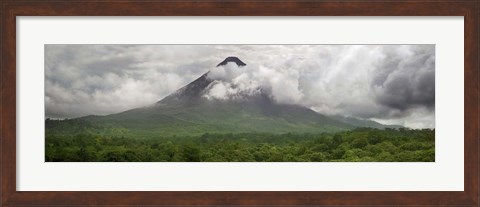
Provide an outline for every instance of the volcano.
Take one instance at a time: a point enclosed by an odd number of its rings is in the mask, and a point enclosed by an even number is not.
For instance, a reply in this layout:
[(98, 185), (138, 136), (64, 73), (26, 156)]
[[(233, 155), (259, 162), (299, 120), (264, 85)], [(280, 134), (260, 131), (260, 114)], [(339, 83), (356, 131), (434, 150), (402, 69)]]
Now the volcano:
[[(210, 99), (205, 96), (211, 87), (218, 83), (216, 79), (209, 77), (208, 71), (195, 80), (155, 103), (149, 106), (133, 109), (120, 113), (103, 116), (88, 116), (74, 119), (85, 122), (89, 126), (97, 126), (110, 127), (123, 130), (125, 134), (132, 134), (150, 136), (195, 135), (200, 135), (206, 133), (246, 133), (251, 132), (274, 133), (307, 133), (332, 132), (352, 129), (367, 123), (360, 120), (343, 119), (322, 115), (309, 108), (299, 105), (277, 103), (263, 88), (258, 88), (257, 93), (244, 95), (241, 99), (226, 100)], [(218, 64), (217, 68), (226, 66), (233, 63), (241, 70), (246, 64), (237, 57), (228, 57)], [(382, 128), (385, 126), (375, 122), (375, 128)], [(371, 124), (372, 120), (367, 122)]]

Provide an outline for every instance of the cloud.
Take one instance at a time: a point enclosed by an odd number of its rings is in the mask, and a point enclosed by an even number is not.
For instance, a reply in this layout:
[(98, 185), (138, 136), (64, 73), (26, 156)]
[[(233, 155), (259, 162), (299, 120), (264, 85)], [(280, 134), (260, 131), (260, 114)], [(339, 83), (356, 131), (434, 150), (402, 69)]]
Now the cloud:
[(208, 63), (194, 63), (189, 53), (177, 58), (167, 55), (173, 52), (163, 47), (120, 45), (45, 45), (45, 88), (46, 116), (54, 118), (69, 118), (94, 114), (103, 115), (120, 112), (126, 110), (151, 104), (155, 102), (204, 73)]
[(222, 100), (233, 99), (237, 99), (243, 96), (247, 95), (259, 94), (260, 90), (267, 91), (268, 93), (276, 102), (286, 104), (295, 104), (299, 102), (303, 96), (302, 92), (299, 89), (298, 72), (294, 70), (290, 70), (285, 68), (280, 67), (275, 69), (260, 65), (248, 66), (239, 66), (232, 62), (230, 62), (225, 65), (210, 69), (207, 76), (209, 79), (216, 80), (220, 80), (213, 83), (211, 87), (209, 88), (205, 97), (210, 98), (214, 98)]
[[(45, 45), (45, 89), (46, 116), (56, 118), (75, 117), (93, 114), (110, 114), (154, 103), (209, 71), (209, 77), (215, 80), (209, 87), (206, 98), (223, 100), (240, 98), (244, 95), (259, 93), (259, 88), (268, 92), (277, 103), (300, 104), (327, 115), (343, 115), (376, 120), (383, 123), (402, 124), (411, 127), (434, 127), (435, 111), (435, 45)], [(214, 67), (228, 56), (237, 56), (248, 65), (240, 68), (234, 62), (221, 67)]]
[(377, 102), (386, 106), (404, 111), (416, 106), (425, 107), (430, 109), (434, 109), (435, 103), (435, 56), (433, 47), (417, 46), (407, 48), (400, 47), (392, 48), (388, 48), (384, 49), (384, 55), (383, 60), (376, 67), (380, 69), (373, 79), (372, 84), (373, 90), (376, 95)]
[(237, 77), (242, 74), (245, 74), (249, 72), (248, 67), (246, 66), (239, 66), (235, 63), (233, 62), (229, 62), (225, 65), (210, 69), (207, 77), (210, 79), (215, 80), (229, 81), (230, 82)]

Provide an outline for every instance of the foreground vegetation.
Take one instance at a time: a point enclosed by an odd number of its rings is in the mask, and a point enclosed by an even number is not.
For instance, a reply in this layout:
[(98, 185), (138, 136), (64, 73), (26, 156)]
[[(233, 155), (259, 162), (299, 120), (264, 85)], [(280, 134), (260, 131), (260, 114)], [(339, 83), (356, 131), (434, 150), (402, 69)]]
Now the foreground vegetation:
[(97, 133), (69, 135), (47, 133), (46, 142), (45, 161), (50, 162), (177, 162), (431, 162), (435, 161), (435, 130), (385, 129), (360, 128), (354, 130), (335, 133), (307, 134), (294, 134), (290, 133), (282, 134), (254, 133), (228, 134), (204, 134), (200, 136), (140, 137), (131, 138), (118, 135), (104, 135)]

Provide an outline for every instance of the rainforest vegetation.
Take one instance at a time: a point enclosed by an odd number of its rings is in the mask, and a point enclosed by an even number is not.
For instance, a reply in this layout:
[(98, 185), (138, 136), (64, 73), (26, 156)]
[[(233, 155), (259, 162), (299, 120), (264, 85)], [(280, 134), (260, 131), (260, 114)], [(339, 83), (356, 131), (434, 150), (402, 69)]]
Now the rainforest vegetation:
[(112, 128), (108, 133), (100, 133), (83, 129), (84, 133), (49, 133), (47, 129), (45, 147), (45, 161), (50, 162), (431, 162), (435, 161), (435, 129), (424, 129), (418, 130), (402, 128), (398, 129), (389, 129), (359, 128), (352, 130), (333, 133), (285, 133), (281, 134), (261, 133), (242, 133), (228, 134), (206, 133), (201, 135), (181, 136), (134, 136), (124, 132), (120, 129), (116, 130)]

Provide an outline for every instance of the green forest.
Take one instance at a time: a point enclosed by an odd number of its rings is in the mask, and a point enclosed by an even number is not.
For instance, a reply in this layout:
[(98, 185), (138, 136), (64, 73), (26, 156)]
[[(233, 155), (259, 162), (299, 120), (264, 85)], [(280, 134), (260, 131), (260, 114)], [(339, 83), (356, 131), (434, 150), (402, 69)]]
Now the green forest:
[(347, 131), (326, 133), (286, 133), (282, 134), (260, 133), (237, 133), (233, 134), (207, 133), (201, 135), (181, 136), (132, 136), (119, 130), (112, 130), (108, 133), (100, 133), (93, 131), (82, 133), (46, 133), (45, 152), (45, 161), (50, 162), (435, 162), (435, 129), (408, 129), (404, 128), (392, 129), (357, 128)]

